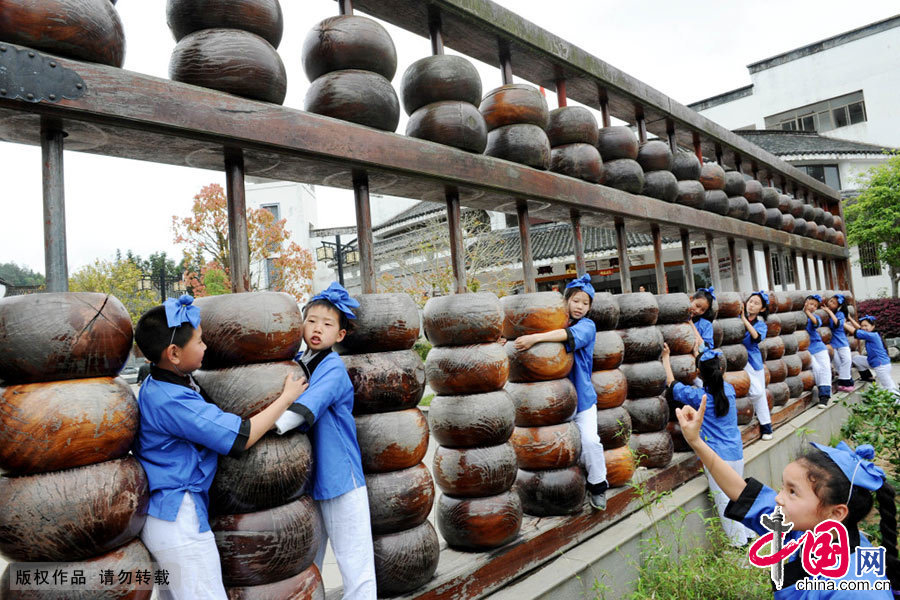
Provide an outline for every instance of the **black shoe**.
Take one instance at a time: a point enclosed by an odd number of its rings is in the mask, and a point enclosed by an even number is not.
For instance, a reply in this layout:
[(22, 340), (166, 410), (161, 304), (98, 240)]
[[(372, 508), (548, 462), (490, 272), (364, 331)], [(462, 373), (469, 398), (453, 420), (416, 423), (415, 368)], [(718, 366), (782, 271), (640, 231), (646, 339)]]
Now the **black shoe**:
[(866, 370), (859, 372), (861, 382), (874, 382), (875, 380), (870, 370)]

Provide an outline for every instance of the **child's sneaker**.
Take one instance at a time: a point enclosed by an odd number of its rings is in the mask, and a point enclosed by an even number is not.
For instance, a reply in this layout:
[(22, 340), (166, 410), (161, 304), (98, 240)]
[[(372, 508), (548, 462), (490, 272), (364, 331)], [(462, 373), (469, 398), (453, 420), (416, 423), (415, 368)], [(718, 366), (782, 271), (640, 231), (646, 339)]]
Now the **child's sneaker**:
[(768, 423), (769, 424), (760, 425), (761, 438), (764, 442), (773, 439), (772, 424)]
[(596, 510), (601, 511), (605, 510), (607, 506), (607, 499), (604, 491), (599, 493), (589, 493), (589, 502), (592, 507)]
[(855, 389), (851, 386), (846, 386), (841, 385), (837, 386), (838, 391), (845, 392), (851, 392)]
[(865, 370), (859, 372), (861, 382), (874, 382), (875, 380), (870, 370)]

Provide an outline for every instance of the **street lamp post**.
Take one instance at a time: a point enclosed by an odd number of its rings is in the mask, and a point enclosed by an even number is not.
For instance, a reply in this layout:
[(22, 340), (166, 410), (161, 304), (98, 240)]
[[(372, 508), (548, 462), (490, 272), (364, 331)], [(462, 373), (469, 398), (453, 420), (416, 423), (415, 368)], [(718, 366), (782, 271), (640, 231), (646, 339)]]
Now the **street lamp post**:
[(337, 266), (338, 276), (339, 282), (343, 287), (344, 283), (343, 266), (357, 263), (359, 260), (359, 252), (348, 245), (342, 244), (340, 234), (335, 234), (335, 242), (322, 241), (322, 246), (316, 249), (317, 260), (323, 262), (329, 260), (334, 260)]

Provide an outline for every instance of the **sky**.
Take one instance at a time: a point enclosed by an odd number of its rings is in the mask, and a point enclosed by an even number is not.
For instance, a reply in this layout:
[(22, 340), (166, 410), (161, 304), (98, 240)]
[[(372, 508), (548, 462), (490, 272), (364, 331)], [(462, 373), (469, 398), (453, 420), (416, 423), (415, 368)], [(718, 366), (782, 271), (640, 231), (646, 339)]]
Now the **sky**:
[[(871, 0), (850, 4), (840, 0), (808, 0), (711, 3), (695, 0), (500, 0), (502, 5), (684, 104), (751, 83), (745, 65), (897, 14), (896, 0)], [(172, 243), (172, 216), (189, 216), (192, 199), (202, 186), (214, 182), (224, 185), (224, 175), (219, 172), (65, 152), (66, 216), (69, 273), (99, 258), (110, 259), (119, 248), (145, 256), (161, 250), (179, 259), (182, 251)], [(14, 262), (44, 273), (40, 148), (0, 141), (0, 161), (4, 194), (0, 200), (0, 263)], [(168, 62), (175, 42), (165, 22), (165, 0), (119, 0), (117, 6), (126, 34), (125, 69), (168, 78)], [(303, 38), (314, 24), (338, 11), (333, 0), (281, 0), (286, 28), (278, 50), (288, 72), (287, 106), (301, 109), (308, 84), (300, 60)], [(318, 228), (355, 225), (352, 191), (318, 187)], [(393, 83), (396, 90), (408, 65), (431, 52), (428, 40), (388, 25), (400, 59)], [(498, 70), (478, 63), (485, 93), (501, 83)], [(406, 130), (404, 114), (397, 132)], [(555, 108), (552, 94), (548, 103)]]

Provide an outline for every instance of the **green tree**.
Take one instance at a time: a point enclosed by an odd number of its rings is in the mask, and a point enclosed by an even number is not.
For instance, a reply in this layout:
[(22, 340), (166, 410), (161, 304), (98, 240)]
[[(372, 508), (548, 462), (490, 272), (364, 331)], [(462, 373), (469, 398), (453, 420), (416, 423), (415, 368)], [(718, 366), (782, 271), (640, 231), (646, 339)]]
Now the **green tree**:
[(69, 290), (75, 292), (99, 292), (113, 295), (123, 303), (135, 325), (141, 315), (148, 310), (159, 303), (156, 291), (141, 288), (142, 271), (133, 261), (121, 256), (118, 252), (114, 260), (97, 259), (94, 263), (84, 266), (73, 273), (69, 280)]
[(45, 278), (43, 274), (32, 271), (29, 267), (20, 266), (13, 262), (7, 263), (0, 263), (0, 278), (12, 285), (17, 286), (36, 286), (45, 285)]
[(900, 153), (894, 152), (886, 162), (868, 170), (858, 180), (864, 187), (859, 195), (847, 204), (845, 211), (847, 222), (848, 241), (853, 245), (868, 243), (874, 244), (877, 261), (889, 269), (893, 297), (898, 297), (898, 283), (900, 283)]

